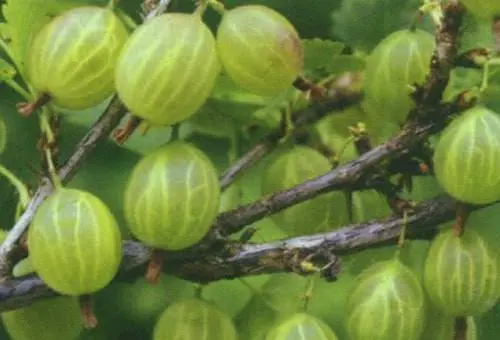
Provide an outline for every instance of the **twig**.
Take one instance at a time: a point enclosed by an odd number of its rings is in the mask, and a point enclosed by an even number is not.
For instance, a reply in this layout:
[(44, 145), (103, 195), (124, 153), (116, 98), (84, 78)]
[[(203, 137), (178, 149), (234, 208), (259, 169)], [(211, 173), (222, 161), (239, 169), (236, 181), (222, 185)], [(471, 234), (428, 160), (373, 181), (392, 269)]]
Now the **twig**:
[[(326, 174), (302, 183), (288, 190), (282, 191), (262, 198), (255, 202), (224, 213), (219, 215), (211, 232), (207, 237), (215, 239), (239, 232), (243, 227), (282, 210), (327, 192), (349, 188), (352, 189), (363, 188), (364, 176), (371, 172), (373, 168), (384, 161), (396, 159), (409, 153), (412, 146), (416, 145), (427, 136), (443, 127), (440, 123), (430, 122), (426, 124), (419, 124), (415, 123), (405, 126), (400, 133), (385, 143), (375, 147), (355, 160), (338, 167)], [(448, 103), (426, 108), (425, 115), (450, 115), (461, 110), (460, 103)]]
[[(351, 105), (360, 101), (362, 94), (353, 88), (358, 80), (357, 76), (351, 73), (347, 73), (337, 81), (337, 84), (329, 92), (324, 102), (319, 102), (305, 109), (294, 112), (292, 116), (292, 120), (294, 128), (293, 134), (297, 132), (300, 127), (316, 122), (333, 110), (341, 110), (347, 106)], [(236, 180), (243, 172), (251, 167), (277, 146), (284, 133), (283, 129), (277, 129), (271, 133), (239, 159), (221, 175), (220, 180), (221, 189), (224, 190)]]
[[(299, 237), (262, 244), (242, 244), (236, 241), (228, 241), (217, 253), (212, 249), (197, 253), (188, 251), (165, 253), (164, 258), (165, 263), (163, 267), (165, 272), (195, 282), (206, 283), (223, 279), (232, 279), (245, 276), (295, 271), (306, 258), (313, 257), (311, 261), (321, 263), (332, 261), (331, 256), (355, 253), (371, 247), (386, 245), (396, 240), (405, 221), (403, 217), (395, 216), (388, 218), (349, 226), (326, 233)], [(445, 195), (422, 203), (416, 207), (412, 213), (408, 215), (406, 221), (408, 229), (407, 239), (430, 239), (436, 234), (436, 226), (455, 218), (455, 200)], [(37, 299), (57, 295), (35, 275), (30, 275), (0, 283), (0, 312), (17, 309), (28, 305)], [(117, 280), (128, 280), (132, 277), (139, 277), (144, 271), (150, 259), (152, 250), (140, 243), (131, 241), (124, 241), (124, 255)], [(303, 276), (311, 273), (297, 272)], [(474, 210), (482, 208), (477, 205)]]

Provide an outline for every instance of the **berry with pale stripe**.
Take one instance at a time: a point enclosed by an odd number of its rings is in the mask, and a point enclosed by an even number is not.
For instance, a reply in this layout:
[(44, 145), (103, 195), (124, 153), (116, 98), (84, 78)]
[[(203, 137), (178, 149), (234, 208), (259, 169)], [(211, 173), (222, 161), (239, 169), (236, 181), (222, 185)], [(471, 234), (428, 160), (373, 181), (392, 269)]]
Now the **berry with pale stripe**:
[(115, 77), (118, 95), (132, 113), (154, 125), (171, 125), (184, 120), (196, 113), (201, 106), (205, 103), (214, 86), (221, 69), (214, 36), (198, 15), (182, 13), (168, 13), (157, 17), (140, 26), (131, 36), (124, 48), (119, 58), (116, 70)]
[(167, 308), (159, 318), (154, 330), (153, 340), (175, 339), (194, 340), (204, 339), (205, 340), (234, 340), (238, 339), (238, 335), (231, 318), (213, 305), (202, 300), (194, 299), (188, 299), (176, 303)]
[(355, 283), (346, 297), (345, 308), (345, 326), (351, 340), (363, 340), (367, 339), (374, 340), (418, 340), (423, 330), (425, 316), (424, 293), (419, 280), (414, 272), (403, 264), (398, 258), (376, 263), (363, 271), (356, 279)]
[[(286, 209), (269, 217), (290, 236), (297, 236), (324, 232), (348, 223), (347, 204), (344, 195), (340, 192), (324, 194)], [(305, 146), (295, 146), (285, 151), (271, 164), (266, 168), (262, 177), (261, 190), (262, 194), (270, 194), (288, 189), (302, 182), (325, 174), (331, 170), (331, 165), (327, 158), (312, 148)]]
[(477, 106), (463, 113), (457, 118), (442, 132), (433, 157), (435, 174), (437, 180), (444, 190), (457, 199), (461, 201), (473, 204), (487, 204), (500, 199), (500, 178), (499, 174), (500, 164), (500, 118), (498, 114), (482, 106)]
[(220, 189), (216, 170), (212, 162), (203, 152), (192, 145), (181, 141), (175, 141), (159, 148), (143, 158), (135, 167), (128, 181), (125, 191), (124, 209), (129, 228), (134, 236), (149, 246), (165, 250), (178, 250), (186, 248), (198, 242), (208, 231), (218, 212), (220, 200)]
[(110, 282), (117, 272), (121, 259), (122, 240), (117, 222), (107, 206), (98, 198), (90, 193), (75, 189), (58, 188), (39, 208), (36, 213), (29, 231), (28, 238), (29, 255), (34, 269), (44, 282), (53, 290), (63, 295), (81, 295), (90, 294), (103, 288)]
[(452, 316), (475, 316), (483, 314), (496, 304), (500, 296), (500, 253), (487, 242), (473, 227), (468, 226), (461, 237), (456, 236), (452, 229), (443, 230), (432, 242), (425, 264), (424, 283), (427, 293), (434, 304), (441, 310)]
[(248, 91), (262, 96), (274, 96), (290, 87), (303, 69), (303, 45), (298, 33), (292, 24), (282, 15), (274, 10), (262, 5), (246, 5), (236, 7), (224, 13), (220, 24), (217, 30), (217, 48), (225, 71), (233, 81)]
[(435, 44), (433, 35), (425, 31), (417, 29), (413, 31), (408, 29), (394, 32), (383, 39), (374, 49), (367, 60), (365, 79), (365, 88), (366, 100), (364, 106), (370, 119), (399, 124), (404, 123), (409, 112), (415, 105), (411, 96), (413, 86), (424, 82), (429, 72), (431, 58), (434, 50)]
[(38, 92), (48, 94), (57, 106), (68, 109), (84, 109), (92, 107), (102, 102), (115, 92), (114, 75), (116, 63), (120, 53), (128, 37), (128, 31), (111, 9), (89, 6), (85, 6), (70, 10), (55, 18), (38, 33), (31, 45), (27, 61), (29, 82)]
[(311, 315), (304, 313), (297, 313), (283, 319), (283, 320), (278, 321), (277, 325), (270, 330), (266, 336), (266, 340), (286, 340), (290, 339), (299, 340), (307, 340), (311, 339), (320, 340), (337, 340), (338, 338), (330, 327), (320, 319)]

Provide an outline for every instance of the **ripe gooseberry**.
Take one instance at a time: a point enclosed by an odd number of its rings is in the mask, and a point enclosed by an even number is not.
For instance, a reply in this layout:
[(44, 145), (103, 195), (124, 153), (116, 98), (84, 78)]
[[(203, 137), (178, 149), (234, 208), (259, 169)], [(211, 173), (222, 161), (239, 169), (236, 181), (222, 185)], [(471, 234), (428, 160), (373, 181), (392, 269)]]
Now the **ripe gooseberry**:
[[(290, 236), (297, 236), (307, 234), (312, 234), (332, 229), (348, 222), (347, 207), (345, 198), (341, 192), (334, 192), (321, 195), (272, 215), (271, 219)], [(302, 146), (295, 146), (280, 155), (265, 171), (262, 178), (261, 187), (262, 194), (269, 194), (288, 189), (302, 182), (324, 174), (331, 170), (331, 165), (326, 157), (310, 147)]]
[(473, 204), (486, 204), (500, 199), (500, 177), (497, 172), (500, 167), (500, 117), (494, 112), (483, 106), (476, 106), (463, 113), (450, 124), (442, 133), (436, 146), (433, 158), (435, 175), (438, 182), (447, 193), (461, 201)]
[(345, 305), (345, 326), (351, 340), (362, 340), (366, 339), (381, 340), (391, 339), (398, 340), (419, 340), (424, 326), (424, 293), (419, 280), (415, 273), (407, 267), (397, 258), (376, 263), (363, 271), (356, 279), (355, 283), (347, 295)]
[(248, 91), (262, 96), (274, 96), (290, 87), (301, 71), (303, 66), (303, 45), (298, 33), (292, 24), (281, 14), (265, 6), (259, 5), (246, 5), (227, 10), (224, 14), (217, 30), (217, 47), (224, 70), (233, 81)]
[(77, 299), (73, 297), (61, 296), (48, 299), (37, 300), (30, 305), (22, 308), (2, 313), (2, 321), (6, 331), (12, 340), (59, 340), (76, 339), (82, 328), (79, 304)]
[(365, 79), (365, 89), (366, 99), (363, 104), (368, 116), (374, 116), (378, 120), (382, 119), (386, 122), (400, 124), (404, 122), (410, 110), (415, 106), (411, 96), (411, 86), (421, 83), (425, 80), (430, 68), (430, 63), (435, 45), (434, 36), (427, 32), (419, 29), (413, 30), (405, 29), (394, 32), (382, 40), (372, 51), (367, 61)]
[(92, 293), (103, 288), (110, 282), (117, 272), (121, 259), (121, 236), (117, 222), (107, 206), (98, 198), (92, 194), (76, 189), (58, 188), (55, 193), (48, 197), (40, 206), (35, 215), (28, 234), (28, 244), (29, 254), (33, 267), (42, 280), (53, 290), (63, 295), (83, 295)]
[(231, 318), (213, 305), (201, 300), (195, 299), (188, 299), (176, 303), (168, 307), (159, 318), (154, 329), (153, 340), (173, 339), (177, 337), (188, 340), (196, 340), (200, 339), (211, 340), (235, 340), (239, 338)]
[(50, 96), (57, 106), (68, 109), (85, 109), (101, 103), (115, 91), (114, 77), (115, 65), (122, 48), (128, 37), (128, 33), (124, 25), (111, 9), (92, 6), (85, 6), (72, 9), (60, 15), (47, 24), (36, 36), (30, 48), (27, 63), (28, 77), (31, 85), (37, 90)]
[(307, 340), (311, 339), (320, 340), (337, 340), (338, 338), (328, 325), (320, 319), (306, 313), (296, 313), (282, 320), (278, 321), (277, 325), (269, 331), (265, 340), (286, 340), (290, 339), (299, 340)]
[(146, 156), (135, 166), (126, 186), (124, 206), (126, 219), (130, 230), (133, 235), (146, 244), (159, 249), (168, 250), (180, 250), (195, 244), (207, 233), (218, 212), (220, 201), (220, 189), (216, 170), (210, 159), (200, 150), (190, 144), (176, 140), (159, 148)]
[(133, 114), (155, 125), (170, 125), (184, 120), (193, 115), (204, 104), (212, 90), (221, 68), (216, 49), (215, 39), (209, 28), (205, 25), (199, 15), (182, 13), (167, 13), (150, 20), (135, 30), (126, 44), (119, 58), (115, 75), (117, 91), (120, 98)]
[(500, 258), (498, 252), (489, 245), (483, 237), (469, 226), (460, 237), (456, 236), (451, 228), (444, 230), (432, 241), (425, 264), (424, 275), (424, 285), (429, 297), (436, 307), (452, 316), (474, 316), (482, 314), (492, 308), (497, 302), (500, 295)]

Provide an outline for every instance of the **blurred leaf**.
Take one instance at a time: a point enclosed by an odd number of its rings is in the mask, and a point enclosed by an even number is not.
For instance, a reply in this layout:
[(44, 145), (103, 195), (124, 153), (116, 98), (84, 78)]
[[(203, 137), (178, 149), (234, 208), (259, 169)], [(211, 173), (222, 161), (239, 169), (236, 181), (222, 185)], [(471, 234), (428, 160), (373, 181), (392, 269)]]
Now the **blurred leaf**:
[(239, 280), (218, 280), (220, 281), (213, 282), (203, 287), (202, 294), (203, 300), (214, 303), (218, 308), (232, 317), (236, 316), (245, 306), (251, 298), (252, 294), (250, 290)]
[(319, 69), (329, 66), (332, 62), (332, 58), (340, 54), (345, 47), (345, 43), (328, 40), (317, 39), (303, 39), (302, 41), (304, 49), (304, 69), (313, 71)]
[(444, 101), (451, 101), (459, 94), (465, 90), (469, 90), (480, 84), (482, 79), (482, 72), (481, 70), (458, 67), (452, 70), (450, 80), (445, 90), (443, 97)]
[[(378, 42), (391, 33), (400, 29), (409, 27), (412, 19), (421, 4), (421, 0), (410, 0), (406, 1), (396, 0), (350, 0), (348, 1), (343, 1), (339, 9), (332, 14), (333, 25), (332, 32), (348, 44), (353, 46), (361, 51), (368, 52), (379, 43)], [(418, 26), (423, 29), (429, 29), (432, 33), (433, 27), (429, 23), (429, 19), (426, 15), (424, 22)]]
[(482, 20), (477, 18), (468, 12), (464, 16), (461, 30), (462, 34), (460, 38), (460, 41), (458, 53), (461, 54), (471, 50), (480, 48), (491, 49), (495, 49), (495, 39), (491, 27), (491, 22), (487, 20)]
[(333, 57), (331, 62), (327, 69), (328, 73), (332, 75), (337, 75), (346, 72), (356, 72), (364, 70), (366, 63), (365, 59), (358, 56), (350, 55), (339, 55)]
[(20, 73), (25, 77), (25, 67), (24, 60), (28, 47), (33, 39), (43, 26), (56, 16), (69, 9), (85, 5), (105, 5), (107, 0), (9, 0), (2, 7), (2, 12), (8, 25), (5, 29), (11, 40), (10, 47), (15, 59), (20, 69)]

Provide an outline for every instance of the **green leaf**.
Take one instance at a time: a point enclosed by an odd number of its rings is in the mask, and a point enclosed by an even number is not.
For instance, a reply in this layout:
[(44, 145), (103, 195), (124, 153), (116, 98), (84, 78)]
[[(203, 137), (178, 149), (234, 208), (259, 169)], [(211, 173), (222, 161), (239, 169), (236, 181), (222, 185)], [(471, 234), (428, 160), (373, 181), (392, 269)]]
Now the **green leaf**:
[(17, 65), (21, 74), (25, 77), (25, 59), (28, 48), (32, 40), (44, 25), (56, 16), (69, 9), (85, 5), (105, 5), (108, 0), (9, 0), (2, 7), (2, 12), (8, 26), (5, 30), (2, 27), (2, 35), (7, 34), (10, 38), (10, 48)]
[[(332, 14), (333, 25), (332, 32), (334, 35), (338, 36), (348, 44), (353, 46), (361, 51), (368, 52), (375, 47), (377, 43), (389, 34), (399, 29), (408, 28), (415, 13), (421, 4), (421, 0), (409, 0), (405, 1), (397, 0), (351, 0), (342, 2), (341, 7)], [(425, 16), (422, 24), (418, 24), (420, 28), (433, 31), (433, 27), (428, 16)]]
[(366, 61), (364, 58), (358, 56), (350, 55), (339, 55), (333, 57), (331, 63), (327, 66), (327, 70), (330, 75), (338, 75), (345, 72), (356, 72), (361, 71), (365, 69)]
[(303, 39), (302, 41), (304, 49), (304, 69), (307, 71), (312, 71), (327, 67), (331, 65), (333, 57), (338, 55), (342, 52), (345, 47), (345, 43), (328, 40), (316, 39)]
[(460, 40), (459, 48), (458, 53), (460, 54), (475, 49), (483, 48), (491, 50), (495, 48), (495, 39), (491, 27), (491, 23), (487, 20), (482, 20), (477, 18), (468, 12), (467, 11), (464, 17), (461, 31), (462, 33)]

